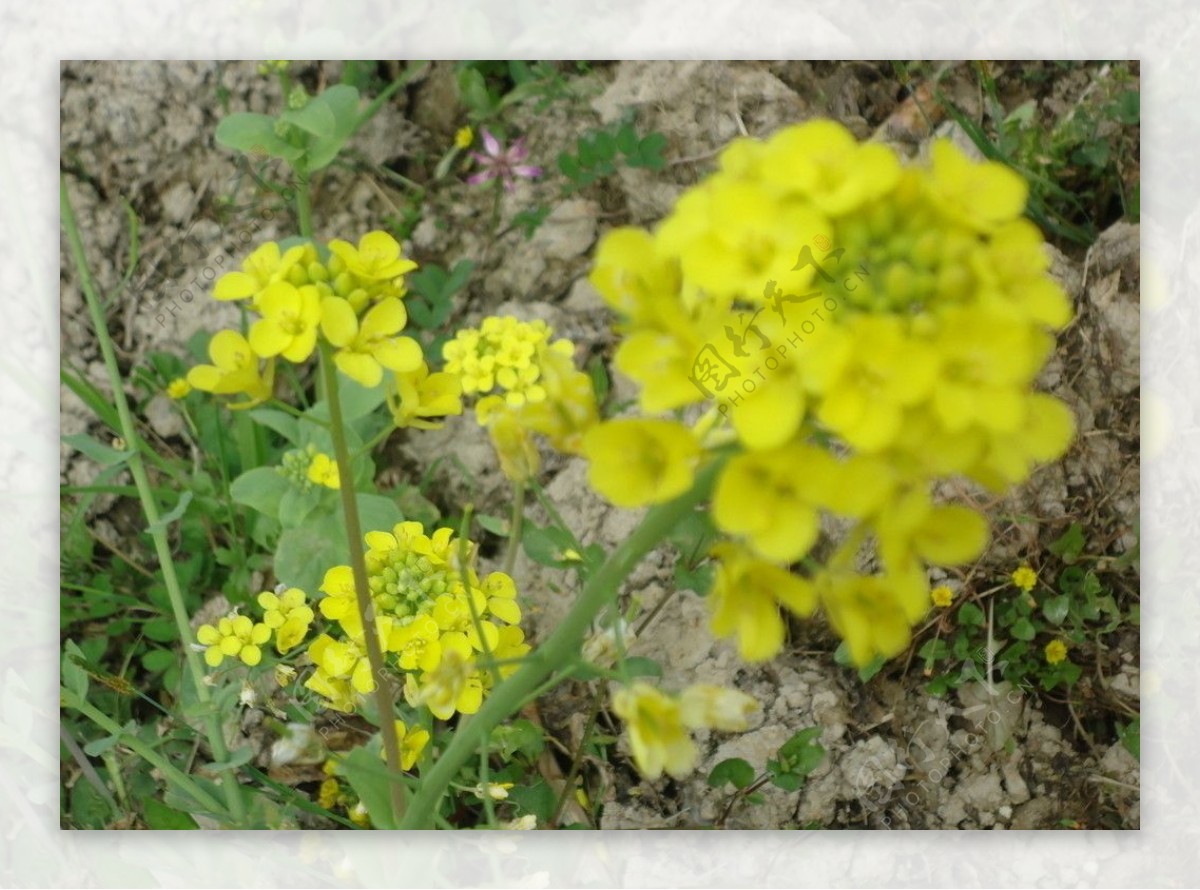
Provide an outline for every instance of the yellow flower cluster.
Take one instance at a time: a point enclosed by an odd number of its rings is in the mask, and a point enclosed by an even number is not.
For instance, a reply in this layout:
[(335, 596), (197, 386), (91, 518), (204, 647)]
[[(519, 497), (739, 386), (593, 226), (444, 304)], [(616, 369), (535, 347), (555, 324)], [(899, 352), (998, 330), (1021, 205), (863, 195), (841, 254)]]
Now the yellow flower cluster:
[[(211, 667), (218, 667), (226, 657), (239, 659), (248, 666), (257, 666), (262, 660), (262, 647), (275, 635), (275, 645), (278, 652), (283, 655), (303, 641), (315, 616), (313, 611), (306, 603), (306, 594), (298, 588), (287, 588), (281, 585), (275, 592), (266, 591), (259, 594), (257, 601), (264, 612), (263, 622), (255, 622), (248, 616), (238, 614), (236, 610), (219, 620), (216, 625), (201, 625), (197, 630), (196, 638), (199, 645), (205, 647), (205, 661)], [(276, 676), (282, 687), (290, 681), (285, 666), (277, 666)]]
[[(998, 491), (1026, 479), (1036, 463), (1059, 458), (1073, 437), (1073, 416), (1063, 403), (1031, 388), (1070, 314), (1069, 300), (1050, 276), (1041, 233), (1021, 216), (1028, 186), (999, 162), (973, 162), (949, 141), (935, 141), (926, 163), (907, 165), (885, 144), (859, 144), (841, 124), (818, 120), (781, 130), (766, 141), (739, 138), (722, 153), (718, 172), (684, 194), (655, 231), (623, 227), (607, 234), (598, 249), (591, 281), (619, 317), (623, 338), (614, 358), (617, 368), (640, 385), (639, 407), (649, 415), (707, 402), (710, 411), (694, 430), (674, 419), (619, 419), (597, 426), (583, 440), (593, 486), (615, 503), (632, 506), (665, 501), (687, 490), (712, 445), (737, 445), (717, 482), (711, 512), (716, 525), (735, 542), (720, 548), (713, 621), (716, 633), (736, 635), (745, 658), (768, 658), (783, 646), (780, 605), (804, 616), (820, 605), (859, 663), (899, 653), (931, 601), (925, 566), (964, 563), (980, 555), (989, 534), (983, 517), (967, 508), (934, 504), (929, 493), (937, 479), (962, 475)], [(834, 559), (807, 578), (793, 577), (787, 567), (808, 555), (828, 514), (850, 520), (853, 529)], [(854, 566), (871, 543), (881, 571), (863, 576)]]
[[(455, 713), (474, 713), (493, 684), (516, 669), (516, 661), (530, 650), (519, 624), (521, 617), (514, 583), (508, 575), (496, 571), (481, 580), (472, 567), (474, 545), (466, 544), (467, 564), (462, 563), (463, 544), (445, 527), (428, 536), (419, 522), (401, 522), (390, 532), (375, 531), (365, 535), (367, 572), (380, 645), (389, 667), (404, 677), (406, 698), (413, 707), (425, 705), (440, 719), (447, 719)], [(330, 708), (348, 713), (359, 697), (373, 691), (376, 683), (367, 658), (363, 624), (357, 602), (351, 568), (344, 565), (329, 569), (321, 586), (320, 612), (340, 628), (340, 638), (321, 633), (308, 647), (308, 655), (317, 668), (304, 685), (323, 697)]]
[(381, 384), (386, 369), (394, 374), (388, 392), (398, 425), (433, 426), (431, 418), (462, 412), (454, 378), (430, 373), (418, 341), (401, 334), (407, 323), (404, 278), (417, 264), (403, 256), (400, 244), (387, 232), (373, 231), (363, 236), (356, 246), (343, 240), (332, 240), (324, 251), (311, 241), (284, 249), (276, 241), (263, 244), (247, 257), (240, 270), (230, 271), (217, 280), (212, 295), (220, 301), (245, 300), (260, 317), (251, 324), (247, 337), (236, 331), (221, 331), (214, 336), (208, 349), (213, 364), (194, 367), (186, 380), (195, 389), (218, 394), (243, 394), (248, 398), (230, 407), (247, 408), (271, 398), (276, 360), (301, 363), (311, 358), (321, 336), (335, 349), (334, 361), (340, 371), (366, 388)]
[(513, 481), (524, 482), (537, 472), (539, 460), (533, 434), (545, 436), (556, 450), (578, 452), (583, 433), (597, 422), (598, 412), (590, 378), (574, 366), (574, 345), (567, 339), (552, 340), (553, 330), (543, 321), (521, 322), (513, 317), (486, 317), (478, 328), (464, 329), (443, 346), (444, 372), (460, 380), (462, 394), (477, 396), (476, 419), (487, 428), (505, 473)]
[(669, 695), (644, 682), (638, 682), (618, 690), (612, 695), (613, 712), (626, 723), (632, 753), (639, 770), (648, 779), (657, 779), (665, 772), (678, 779), (695, 769), (698, 753), (689, 730), (708, 728), (726, 731), (742, 731), (748, 727), (747, 718), (760, 706), (753, 698), (735, 690), (704, 684), (690, 686), (677, 696)]
[(310, 444), (304, 449), (294, 449), (284, 453), (277, 471), (301, 488), (307, 489), (315, 484), (336, 490), (340, 489), (340, 474), (335, 459), (328, 454), (318, 451), (315, 445)]

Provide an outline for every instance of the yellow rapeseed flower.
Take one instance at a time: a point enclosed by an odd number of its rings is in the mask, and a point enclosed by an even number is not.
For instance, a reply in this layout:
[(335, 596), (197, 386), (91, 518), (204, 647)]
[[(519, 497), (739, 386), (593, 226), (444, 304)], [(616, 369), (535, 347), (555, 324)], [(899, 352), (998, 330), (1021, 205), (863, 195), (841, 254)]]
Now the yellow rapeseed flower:
[(216, 626), (204, 624), (197, 629), (197, 641), (206, 647), (205, 660), (210, 667), (218, 667), (225, 657), (237, 658), (249, 666), (255, 666), (262, 660), (261, 645), (270, 638), (271, 630), (266, 624), (254, 623), (247, 615), (231, 615), (220, 619)]
[(584, 435), (582, 449), (589, 462), (589, 479), (592, 487), (618, 506), (633, 507), (665, 502), (686, 492), (692, 484), (700, 455), (700, 446), (687, 426), (668, 420), (623, 418), (606, 422), (594, 427)]
[(385, 298), (368, 310), (360, 321), (348, 300), (330, 295), (321, 301), (321, 330), (332, 345), (339, 348), (334, 357), (337, 367), (350, 378), (368, 388), (377, 386), (383, 378), (383, 367), (401, 373), (415, 372), (424, 360), (420, 345), (411, 338), (398, 335), (408, 320), (402, 301), (395, 297)]
[(270, 284), (286, 280), (291, 271), (305, 256), (305, 247), (300, 245), (292, 247), (282, 253), (277, 242), (268, 242), (261, 245), (243, 261), (241, 271), (228, 272), (215, 282), (213, 293), (214, 298), (220, 300), (232, 300), (252, 298), (256, 308), (260, 297)]
[(272, 394), (274, 363), (268, 360), (266, 374), (259, 370), (259, 360), (246, 339), (236, 331), (224, 330), (214, 335), (209, 344), (208, 352), (214, 364), (194, 366), (187, 375), (187, 383), (198, 390), (221, 395), (243, 394), (249, 397), (244, 401), (229, 406), (234, 409), (244, 409), (252, 407), (270, 398)]
[(302, 642), (315, 616), (313, 610), (307, 605), (305, 593), (301, 589), (293, 587), (285, 590), (281, 595), (267, 590), (259, 594), (257, 602), (264, 611), (263, 622), (275, 632), (277, 652), (284, 654)]
[(370, 282), (395, 279), (417, 268), (417, 263), (403, 257), (401, 246), (394, 237), (384, 231), (373, 231), (363, 236), (356, 247), (348, 242), (341, 240), (331, 241), (328, 246), (331, 252), (341, 259), (348, 271), (362, 280)]
[(739, 653), (746, 661), (761, 661), (774, 657), (782, 649), (786, 628), (780, 612), (781, 606), (802, 617), (811, 615), (817, 604), (816, 595), (808, 582), (775, 565), (757, 558), (743, 548), (727, 543), (715, 545), (713, 553), (718, 562), (713, 588), (708, 598), (712, 615), (711, 630), (717, 637), (736, 636)]
[(307, 285), (298, 288), (285, 280), (269, 284), (261, 293), (256, 307), (264, 317), (251, 326), (249, 340), (251, 347), (257, 355), (267, 358), (279, 355), (294, 363), (302, 362), (309, 358), (316, 346), (318, 327), (321, 317), (320, 296), (315, 286)]

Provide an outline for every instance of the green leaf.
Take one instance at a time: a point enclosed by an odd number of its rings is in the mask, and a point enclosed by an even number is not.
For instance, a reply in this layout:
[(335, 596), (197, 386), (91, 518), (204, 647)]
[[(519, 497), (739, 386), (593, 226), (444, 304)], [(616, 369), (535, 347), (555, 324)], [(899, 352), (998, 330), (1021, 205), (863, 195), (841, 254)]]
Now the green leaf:
[(509, 525), (508, 520), (488, 514), (479, 514), (475, 517), (477, 523), (485, 530), (501, 537), (507, 537), (509, 534)]
[(282, 498), (293, 486), (275, 467), (257, 467), (242, 474), (233, 481), (230, 487), (231, 498), (237, 503), (250, 507), (267, 516), (274, 518), (278, 517)]
[(148, 828), (156, 830), (195, 830), (199, 827), (194, 818), (189, 814), (172, 808), (155, 798), (145, 798), (143, 808), (143, 815)]
[(1134, 719), (1129, 723), (1118, 727), (1118, 737), (1124, 747), (1136, 758), (1140, 761), (1140, 717)]
[(300, 526), (320, 505), (325, 489), (319, 486), (304, 488), (294, 485), (289, 485), (280, 499), (278, 511), (278, 517), (284, 528), (294, 528)]
[(566, 152), (561, 152), (557, 159), (557, 165), (564, 176), (573, 181), (578, 180), (581, 170), (578, 160), (572, 155)]
[(178, 632), (175, 622), (171, 619), (164, 617), (160, 617), (145, 622), (142, 626), (142, 631), (147, 638), (155, 642), (173, 642), (178, 640)]
[(617, 152), (617, 145), (613, 135), (602, 131), (595, 134), (593, 140), (593, 144), (596, 158), (602, 162), (612, 161), (615, 157)]
[(715, 576), (715, 567), (712, 562), (707, 560), (693, 567), (689, 567), (682, 560), (676, 564), (674, 575), (676, 585), (679, 589), (690, 590), (701, 596), (707, 596), (712, 587)]
[(380, 745), (377, 739), (373, 739), (370, 743), (353, 748), (339, 759), (337, 769), (339, 774), (345, 777), (367, 810), (372, 824), (377, 830), (388, 830), (395, 828), (394, 817), (391, 804), (390, 785), (391, 779), (383, 760), (379, 755)]
[(557, 794), (545, 781), (539, 781), (529, 786), (517, 786), (509, 790), (509, 800), (526, 813), (530, 813), (536, 816), (539, 824), (546, 824), (553, 815), (553, 811), (557, 802)]
[(313, 97), (301, 109), (287, 109), (279, 116), (282, 120), (301, 129), (319, 139), (331, 139), (335, 134), (336, 120), (330, 106), (318, 97)]
[(87, 660), (82, 651), (73, 640), (68, 639), (65, 643), (64, 648), (65, 652), (61, 661), (60, 678), (63, 685), (77, 695), (81, 700), (86, 699), (89, 687), (89, 679), (86, 671), (71, 657), (73, 656), (78, 659)]
[(520, 718), (495, 728), (489, 735), (489, 747), (504, 760), (511, 760), (515, 754), (520, 754), (530, 763), (540, 756), (545, 747), (545, 738), (542, 730), (527, 719)]
[(259, 423), (273, 430), (291, 444), (297, 444), (299, 436), (298, 426), (299, 422), (296, 418), (280, 410), (267, 408), (256, 408), (247, 412), (250, 417)]
[(979, 606), (973, 603), (967, 602), (959, 608), (957, 616), (960, 626), (983, 626), (985, 619), (983, 611)]
[(1048, 549), (1054, 554), (1059, 556), (1067, 563), (1072, 563), (1079, 558), (1086, 546), (1086, 541), (1082, 525), (1078, 523), (1072, 523), (1064, 534), (1049, 545)]
[(1017, 640), (1030, 641), (1037, 635), (1037, 630), (1031, 621), (1026, 618), (1021, 618), (1011, 626), (1010, 632)]
[(474, 67), (465, 67), (459, 71), (457, 82), (460, 99), (467, 108), (474, 112), (476, 119), (486, 115), (491, 110), (493, 102), (482, 73)]
[(639, 146), (639, 141), (636, 133), (632, 125), (628, 124), (624, 124), (618, 130), (616, 134), (615, 141), (616, 146), (623, 155), (630, 156), (637, 154)]
[(112, 815), (112, 809), (108, 801), (92, 783), (81, 778), (72, 787), (70, 793), (70, 818), (76, 827), (86, 829), (103, 829)]
[(579, 137), (577, 141), (577, 153), (579, 166), (585, 169), (593, 167), (597, 160), (597, 156), (594, 144), (591, 138), (585, 135)]
[(1047, 599), (1043, 604), (1043, 613), (1047, 621), (1054, 625), (1061, 625), (1068, 615), (1070, 602), (1070, 597), (1063, 595), (1059, 595)]
[(116, 745), (119, 740), (119, 736), (115, 735), (111, 735), (88, 742), (83, 748), (84, 753), (90, 757), (98, 757)]
[(886, 663), (887, 659), (881, 655), (877, 655), (865, 666), (858, 668), (858, 675), (861, 683), (867, 683), (876, 676)]
[(1126, 125), (1137, 125), (1140, 120), (1140, 93), (1136, 91), (1125, 91), (1117, 96), (1112, 106), (1115, 119)]
[(665, 160), (661, 155), (667, 144), (667, 137), (659, 132), (653, 132), (641, 140), (636, 163), (631, 157), (630, 164), (652, 170), (661, 170), (665, 165)]
[(191, 491), (184, 491), (180, 496), (175, 507), (163, 516), (155, 523), (147, 527), (148, 532), (153, 533), (165, 529), (183, 516), (192, 500), (193, 496)]
[(563, 552), (574, 545), (570, 535), (557, 527), (542, 528), (526, 523), (522, 536), (522, 545), (527, 557), (539, 564), (551, 567), (562, 567), (569, 564), (562, 559)]
[(281, 583), (310, 592), (318, 590), (327, 569), (346, 562), (349, 556), (344, 529), (339, 517), (326, 515), (296, 528), (287, 529), (282, 532), (276, 549), (274, 567), (276, 575)]
[(663, 673), (662, 666), (656, 661), (650, 658), (638, 656), (632, 656), (623, 660), (624, 670), (630, 677), (661, 677)]
[(390, 532), (396, 524), (404, 521), (404, 516), (395, 500), (385, 495), (359, 493), (357, 497), (358, 508), (362, 529), (364, 534), (371, 531), (385, 531)]
[(739, 790), (747, 787), (754, 781), (755, 772), (752, 766), (745, 760), (741, 758), (728, 758), (718, 763), (709, 774), (707, 782), (710, 787), (719, 788), (727, 782)]
[(128, 450), (118, 450), (108, 445), (103, 444), (87, 434), (62, 435), (62, 441), (103, 467), (111, 467), (127, 462), (134, 452)]
[(276, 119), (265, 115), (241, 112), (229, 115), (222, 119), (216, 129), (216, 141), (222, 145), (247, 154), (264, 155), (281, 158), (291, 163), (303, 155), (305, 149), (291, 144), (279, 136), (275, 130)]
[(174, 652), (168, 649), (153, 649), (143, 654), (140, 660), (144, 669), (152, 673), (156, 673), (164, 670), (176, 662), (176, 656)]

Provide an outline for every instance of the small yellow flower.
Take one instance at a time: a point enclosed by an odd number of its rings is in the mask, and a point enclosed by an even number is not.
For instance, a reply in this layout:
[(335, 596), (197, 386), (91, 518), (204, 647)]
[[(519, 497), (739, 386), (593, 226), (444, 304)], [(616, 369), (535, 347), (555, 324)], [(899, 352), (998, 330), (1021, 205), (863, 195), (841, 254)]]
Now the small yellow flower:
[(271, 398), (274, 367), (273, 362), (268, 362), (265, 376), (259, 372), (259, 359), (244, 336), (234, 330), (223, 330), (215, 334), (210, 341), (208, 350), (214, 364), (194, 366), (188, 373), (186, 382), (197, 390), (220, 395), (244, 394), (248, 396), (248, 400), (229, 406), (235, 409), (243, 409), (251, 407)]
[(309, 481), (336, 490), (340, 490), (340, 477), (338, 465), (330, 456), (323, 453), (314, 454), (306, 472), (306, 476)]
[(947, 585), (941, 585), (931, 590), (931, 598), (934, 605), (943, 608), (947, 608), (953, 603), (954, 593)]
[(361, 238), (357, 247), (343, 240), (334, 240), (328, 244), (330, 251), (342, 260), (349, 272), (366, 281), (381, 281), (395, 279), (417, 268), (416, 263), (403, 257), (401, 245), (388, 233), (381, 231), (372, 231)]
[(1038, 578), (1037, 573), (1027, 565), (1022, 565), (1015, 570), (1011, 576), (1012, 583), (1025, 592), (1031, 592), (1036, 585)]
[(455, 145), (459, 150), (469, 148), (473, 141), (473, 129), (469, 126), (464, 126), (456, 132), (454, 141)]
[(296, 669), (288, 665), (280, 664), (276, 664), (274, 671), (274, 676), (277, 684), (281, 687), (287, 687), (295, 678), (297, 674)]
[(717, 574), (708, 600), (712, 611), (711, 630), (717, 637), (736, 636), (740, 656), (747, 661), (761, 661), (774, 657), (783, 647), (786, 628), (780, 612), (781, 605), (799, 616), (810, 616), (816, 607), (817, 598), (811, 584), (776, 565), (759, 559), (747, 550), (735, 544), (717, 544), (712, 550), (718, 561)]
[(416, 372), (423, 360), (421, 346), (411, 338), (398, 335), (408, 320), (403, 303), (396, 297), (385, 298), (370, 309), (360, 321), (350, 303), (341, 297), (328, 296), (321, 301), (321, 330), (332, 345), (339, 348), (334, 360), (339, 370), (363, 386), (370, 388), (379, 384), (383, 377), (382, 367), (401, 373)]
[(295, 246), (282, 253), (277, 242), (267, 242), (259, 247), (242, 262), (242, 271), (231, 271), (222, 276), (214, 286), (213, 295), (216, 300), (232, 300), (252, 298), (256, 307), (260, 296), (270, 284), (286, 280), (290, 271), (306, 254), (304, 245)]
[(429, 429), (441, 428), (444, 417), (462, 414), (462, 385), (457, 375), (444, 372), (431, 373), (426, 363), (422, 361), (415, 370), (405, 373), (395, 373), (394, 390), (389, 390), (388, 403), (396, 426)]
[(166, 390), (169, 397), (174, 400), (180, 400), (186, 397), (192, 390), (192, 386), (184, 378), (176, 378), (170, 382)]
[(284, 654), (301, 642), (307, 633), (308, 628), (315, 616), (313, 610), (306, 604), (304, 592), (298, 588), (290, 588), (280, 595), (269, 591), (261, 593), (256, 600), (264, 611), (264, 624), (276, 632), (276, 647), (279, 654)]
[(220, 619), (217, 626), (203, 625), (197, 630), (197, 641), (206, 646), (205, 661), (211, 667), (218, 667), (226, 657), (236, 657), (249, 666), (256, 666), (261, 660), (262, 655), (260, 646), (270, 638), (271, 630), (266, 624), (254, 623), (249, 617), (242, 615), (231, 615)]
[(264, 317), (254, 323), (250, 330), (249, 342), (255, 353), (264, 358), (281, 355), (290, 362), (299, 363), (308, 359), (316, 346), (318, 326), (321, 318), (320, 295), (316, 287), (308, 284), (298, 288), (285, 280), (270, 284), (261, 294), (256, 306)]
[(1047, 663), (1053, 665), (1058, 664), (1066, 660), (1068, 647), (1062, 640), (1056, 639), (1048, 643), (1045, 647), (1044, 652)]
[[(402, 770), (410, 770), (415, 765), (431, 738), (430, 732), (422, 728), (415, 728), (411, 732), (403, 720), (397, 719), (394, 721), (395, 733), (400, 746), (400, 766)], [(380, 758), (386, 760), (386, 750), (380, 749)]]
[(458, 632), (447, 632), (442, 635), (440, 642), (442, 650), (440, 663), (432, 670), (423, 674), (418, 685), (410, 673), (406, 679), (406, 697), (411, 699), (410, 703), (426, 705), (438, 719), (447, 720), (457, 711), (464, 714), (476, 713), (482, 702), (482, 681), (472, 659), (472, 647), (466, 634)]

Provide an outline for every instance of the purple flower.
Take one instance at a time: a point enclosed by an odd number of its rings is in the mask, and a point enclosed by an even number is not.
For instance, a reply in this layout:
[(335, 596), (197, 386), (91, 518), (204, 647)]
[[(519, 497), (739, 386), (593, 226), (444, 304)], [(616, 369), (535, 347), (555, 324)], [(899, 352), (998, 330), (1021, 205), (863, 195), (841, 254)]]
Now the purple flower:
[(486, 153), (472, 152), (472, 157), (483, 169), (467, 178), (467, 182), (473, 185), (499, 178), (508, 192), (513, 191), (516, 177), (533, 179), (541, 175), (543, 171), (541, 167), (523, 164), (529, 153), (523, 137), (518, 139), (506, 150), (488, 129), (480, 128)]

